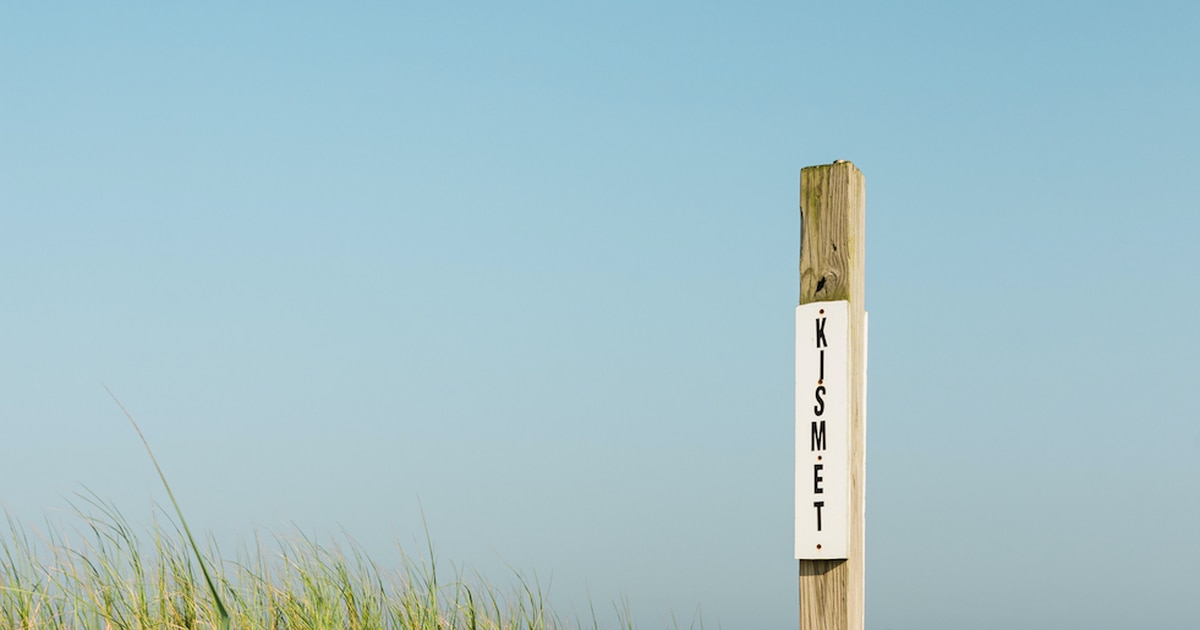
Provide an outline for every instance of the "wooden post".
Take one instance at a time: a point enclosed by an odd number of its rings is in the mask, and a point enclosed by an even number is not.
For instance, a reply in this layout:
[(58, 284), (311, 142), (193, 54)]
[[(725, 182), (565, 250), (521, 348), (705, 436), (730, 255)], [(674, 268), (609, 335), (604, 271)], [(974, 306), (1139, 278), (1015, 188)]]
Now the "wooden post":
[(799, 609), (801, 630), (864, 630), (865, 393), (865, 317), (864, 306), (865, 184), (863, 174), (851, 163), (840, 160), (831, 164), (803, 168), (801, 172), (800, 197), (801, 222), (800, 283), (800, 304), (847, 299), (849, 308), (850, 424), (850, 489), (848, 546), (845, 560), (799, 560)]

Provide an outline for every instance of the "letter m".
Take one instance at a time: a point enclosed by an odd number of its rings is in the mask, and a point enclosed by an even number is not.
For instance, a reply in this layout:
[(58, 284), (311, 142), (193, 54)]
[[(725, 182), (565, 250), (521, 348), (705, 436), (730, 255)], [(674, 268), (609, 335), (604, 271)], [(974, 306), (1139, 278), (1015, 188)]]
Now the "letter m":
[(826, 444), (825, 421), (813, 421), (811, 424), (811, 451), (822, 451), (826, 450)]

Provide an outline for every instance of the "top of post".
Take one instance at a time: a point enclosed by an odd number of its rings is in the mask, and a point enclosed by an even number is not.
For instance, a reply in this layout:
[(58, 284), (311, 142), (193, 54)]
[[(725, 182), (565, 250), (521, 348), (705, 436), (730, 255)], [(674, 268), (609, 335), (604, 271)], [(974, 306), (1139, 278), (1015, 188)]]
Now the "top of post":
[(835, 168), (840, 169), (849, 169), (861, 173), (851, 161), (842, 159), (835, 159), (829, 163), (809, 166), (803, 168), (801, 172), (816, 169), (831, 169)]
[(832, 163), (806, 167), (801, 170), (800, 203), (801, 217), (800, 304), (817, 301), (848, 300), (862, 308), (863, 298), (865, 258), (865, 180), (861, 171), (850, 161), (837, 160)]

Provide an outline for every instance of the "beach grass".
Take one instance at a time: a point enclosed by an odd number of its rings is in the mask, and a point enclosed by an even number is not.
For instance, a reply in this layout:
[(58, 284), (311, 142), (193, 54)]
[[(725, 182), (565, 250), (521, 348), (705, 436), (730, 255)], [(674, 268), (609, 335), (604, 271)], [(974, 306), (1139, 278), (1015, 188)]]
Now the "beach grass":
[[(6, 512), (6, 531), (0, 532), (0, 628), (17, 630), (82, 629), (118, 630), (222, 628), (287, 630), (366, 629), (439, 630), (453, 628), (546, 630), (601, 627), (593, 612), (587, 619), (561, 617), (550, 610), (540, 586), (514, 572), (513, 584), (504, 590), (489, 583), (480, 576), (460, 569), (446, 580), (439, 574), (432, 552), (413, 557), (400, 550), (398, 562), (384, 569), (347, 535), (323, 543), (303, 534), (276, 535), (259, 533), (231, 557), (224, 557), (210, 538), (203, 549), (193, 546), (179, 522), (156, 510), (153, 525), (140, 535), (115, 507), (86, 492), (73, 501), (73, 527), (50, 524), (30, 528)], [(633, 628), (629, 615), (621, 615), (618, 627)]]
[[(549, 608), (541, 585), (514, 572), (515, 584), (502, 590), (475, 573), (459, 569), (448, 579), (441, 575), (426, 528), (426, 553), (413, 557), (400, 550), (398, 563), (380, 566), (347, 534), (326, 542), (298, 533), (283, 535), (255, 532), (252, 544), (240, 546), (232, 558), (224, 556), (211, 536), (201, 545), (192, 534), (178, 502), (141, 429), (116, 397), (112, 397), (140, 437), (171, 501), (171, 514), (155, 506), (151, 525), (136, 529), (114, 505), (89, 492), (79, 493), (71, 504), (74, 525), (66, 526), (47, 521), (41, 527), (28, 527), (6, 510), (0, 538), (0, 630), (230, 630), (545, 630), (601, 628), (593, 607), (587, 618), (558, 616)], [(627, 605), (615, 607), (617, 628), (635, 628)]]

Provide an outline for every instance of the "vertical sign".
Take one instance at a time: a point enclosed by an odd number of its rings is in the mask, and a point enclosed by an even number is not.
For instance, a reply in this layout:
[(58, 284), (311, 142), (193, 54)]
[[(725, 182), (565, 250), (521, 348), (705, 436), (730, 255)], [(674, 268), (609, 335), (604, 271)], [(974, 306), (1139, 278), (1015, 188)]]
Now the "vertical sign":
[(848, 558), (850, 506), (850, 437), (849, 302), (842, 300), (802, 304), (796, 310), (796, 394), (795, 559), (816, 560), (843, 559)]

